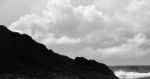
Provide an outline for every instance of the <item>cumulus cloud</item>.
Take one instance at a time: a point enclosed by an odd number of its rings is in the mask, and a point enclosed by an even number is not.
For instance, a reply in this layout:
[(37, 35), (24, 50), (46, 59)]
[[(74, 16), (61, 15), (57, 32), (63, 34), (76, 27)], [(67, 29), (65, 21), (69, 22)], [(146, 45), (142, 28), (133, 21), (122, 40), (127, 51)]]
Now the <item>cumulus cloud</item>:
[[(149, 29), (150, 11), (149, 0), (115, 0), (117, 1), (109, 0), (88, 0), (87, 2), (84, 0), (79, 1), (75, 0), (49, 0), (47, 5), (45, 9), (40, 13), (28, 14), (22, 17), (17, 21), (11, 24), (9, 27), (12, 30), (31, 35), (34, 39), (40, 42), (45, 44), (48, 48), (52, 48), (53, 49), (57, 52), (61, 52), (72, 57), (79, 56), (83, 56), (88, 58), (93, 59), (99, 60), (99, 58), (106, 60), (115, 57), (125, 59), (133, 57), (137, 58), (146, 55), (150, 50), (148, 50), (149, 44), (149, 38), (150, 38), (149, 34), (150, 28)], [(63, 50), (68, 50), (67, 52)]]
[[(135, 57), (142, 56), (149, 52), (149, 49), (145, 50), (141, 49), (141, 46), (148, 43), (149, 42), (147, 38), (146, 39), (145, 35), (141, 34), (138, 34), (136, 35), (132, 38), (125, 39), (128, 40), (124, 43), (120, 45), (106, 48), (97, 48), (99, 49), (86, 48), (81, 51), (80, 52), (79, 54), (83, 55), (87, 55), (88, 58), (92, 58), (90, 56), (94, 57), (95, 59), (97, 55), (99, 57), (101, 56), (105, 58), (109, 58), (114, 56), (120, 58), (124, 58)], [(91, 52), (90, 54), (92, 55), (89, 55), (89, 50)]]
[(50, 35), (49, 37), (42, 41), (42, 43), (46, 44), (44, 45), (55, 44), (70, 44), (79, 43), (81, 40), (78, 38), (69, 38), (65, 36), (59, 38), (55, 38), (54, 35)]
[(44, 6), (47, 5), (47, 1), (49, 0), (24, 0), (26, 1), (22, 0), (0, 0), (0, 12), (1, 10), (0, 15), (1, 18), (0, 19), (0, 24), (3, 24), (8, 26), (9, 25), (13, 22), (17, 20), (19, 20), (17, 19), (21, 17), (19, 16), (23, 16), (27, 14), (34, 13), (38, 13), (42, 11), (44, 11), (42, 10), (46, 7)]

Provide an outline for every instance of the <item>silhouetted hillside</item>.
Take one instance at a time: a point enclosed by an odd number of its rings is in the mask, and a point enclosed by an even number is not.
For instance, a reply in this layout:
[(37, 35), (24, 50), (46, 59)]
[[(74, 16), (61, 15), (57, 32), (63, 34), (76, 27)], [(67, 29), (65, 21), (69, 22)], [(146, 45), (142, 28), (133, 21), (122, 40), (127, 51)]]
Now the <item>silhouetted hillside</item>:
[(35, 41), (29, 36), (25, 34), (21, 34), (14, 32), (12, 32), (6, 28), (7, 27), (1, 25), (0, 28), (0, 76), (3, 76), (7, 74), (16, 75), (33, 76), (37, 77), (46, 76), (51, 79), (95, 79), (117, 79), (114, 75), (112, 71), (105, 65), (101, 63), (97, 63), (96, 61), (92, 60), (88, 60), (84, 58), (80, 57), (78, 57), (74, 60), (66, 56), (60, 55), (56, 53), (55, 53), (51, 50), (49, 50), (43, 45)]

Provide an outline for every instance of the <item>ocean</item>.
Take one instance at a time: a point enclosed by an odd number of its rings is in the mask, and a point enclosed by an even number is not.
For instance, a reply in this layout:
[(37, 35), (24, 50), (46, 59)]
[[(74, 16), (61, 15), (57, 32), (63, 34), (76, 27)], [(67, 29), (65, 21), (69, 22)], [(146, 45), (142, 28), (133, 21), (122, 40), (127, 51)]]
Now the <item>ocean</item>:
[(114, 73), (118, 78), (123, 79), (150, 79), (150, 66), (110, 66), (110, 70), (111, 68), (114, 72)]

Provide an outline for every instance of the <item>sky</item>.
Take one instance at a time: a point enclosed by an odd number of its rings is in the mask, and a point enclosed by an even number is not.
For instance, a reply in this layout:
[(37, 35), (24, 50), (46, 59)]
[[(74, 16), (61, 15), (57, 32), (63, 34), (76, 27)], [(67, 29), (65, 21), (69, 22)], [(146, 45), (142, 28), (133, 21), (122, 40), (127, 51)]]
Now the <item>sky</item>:
[(150, 65), (150, 33), (150, 0), (0, 0), (0, 24), (6, 25), (10, 30), (22, 33), (25, 33), (29, 35), (34, 39), (39, 42), (45, 45), (49, 49), (51, 49), (60, 54), (70, 56), (68, 57), (74, 58), (78, 56), (80, 57), (84, 57), (88, 59), (92, 59), (105, 64), (110, 65)]

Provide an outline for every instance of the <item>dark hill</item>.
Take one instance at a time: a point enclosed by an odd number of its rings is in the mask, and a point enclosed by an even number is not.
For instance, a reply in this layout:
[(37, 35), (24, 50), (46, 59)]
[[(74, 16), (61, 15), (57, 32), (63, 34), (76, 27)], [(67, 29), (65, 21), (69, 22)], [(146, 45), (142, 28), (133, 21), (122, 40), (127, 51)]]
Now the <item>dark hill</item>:
[(99, 63), (93, 60), (88, 60), (84, 58), (80, 57), (78, 57), (75, 59), (74, 60), (66, 56), (60, 55), (56, 53), (55, 53), (51, 50), (49, 50), (43, 45), (35, 41), (29, 36), (25, 34), (20, 34), (9, 30), (4, 26), (1, 25), (0, 28), (0, 76), (3, 76), (7, 74), (16, 75), (33, 76), (38, 77), (36, 78), (43, 76), (47, 76), (51, 79), (117, 79), (114, 74), (105, 64)]

